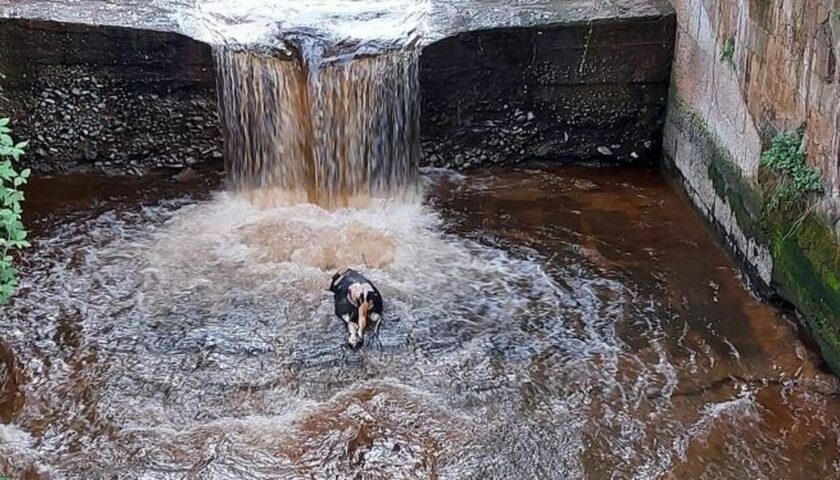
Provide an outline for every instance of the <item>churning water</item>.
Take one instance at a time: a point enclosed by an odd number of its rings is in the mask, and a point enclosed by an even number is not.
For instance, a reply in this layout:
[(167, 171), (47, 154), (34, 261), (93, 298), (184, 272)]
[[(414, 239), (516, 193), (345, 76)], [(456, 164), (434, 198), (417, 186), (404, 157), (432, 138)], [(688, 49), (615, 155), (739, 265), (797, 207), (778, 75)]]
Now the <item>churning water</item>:
[[(555, 172), (529, 169), (493, 174), (433, 175), (424, 204), (373, 199), (366, 208), (323, 208), (312, 204), (272, 202), (266, 209), (234, 192), (205, 193), (207, 185), (141, 187), (138, 194), (56, 182), (31, 186), (37, 243), (24, 264), (24, 285), (0, 323), (24, 370), (26, 403), (0, 431), (0, 470), (17, 478), (223, 479), (328, 478), (803, 478), (799, 474), (837, 475), (839, 408), (834, 380), (824, 374), (778, 313), (747, 295), (702, 225), (653, 172), (571, 170)], [(334, 269), (348, 265), (363, 269), (380, 287), (386, 300), (386, 319), (378, 340), (370, 339), (360, 352), (344, 348), (344, 325), (332, 316), (332, 300), (325, 290)], [(50, 196), (76, 190), (92, 198)]]

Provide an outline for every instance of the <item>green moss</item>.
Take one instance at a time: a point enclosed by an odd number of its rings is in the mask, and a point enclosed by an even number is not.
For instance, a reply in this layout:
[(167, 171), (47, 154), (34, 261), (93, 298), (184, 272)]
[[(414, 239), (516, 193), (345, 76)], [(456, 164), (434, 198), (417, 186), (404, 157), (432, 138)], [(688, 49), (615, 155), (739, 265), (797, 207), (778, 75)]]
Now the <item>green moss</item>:
[(721, 50), (721, 55), (720, 59), (734, 68), (735, 37), (730, 37), (725, 40)]
[(821, 179), (817, 170), (807, 164), (803, 142), (804, 126), (793, 131), (778, 133), (761, 157), (760, 183), (765, 195), (765, 226), (771, 233), (774, 264), (774, 281), (780, 293), (803, 313), (810, 329), (818, 341), (825, 357), (834, 371), (840, 373), (840, 250), (834, 231), (812, 211), (814, 195), (823, 191)]
[(802, 313), (811, 332), (816, 339), (827, 362), (834, 372), (840, 374), (840, 248), (834, 231), (812, 211), (814, 195), (823, 191), (820, 174), (806, 163), (806, 153), (802, 143), (805, 126), (793, 131), (780, 133), (774, 137), (769, 148), (762, 154), (759, 178), (765, 201), (763, 224), (772, 239), (771, 249), (774, 262), (773, 279), (775, 288)]
[(714, 157), (708, 167), (709, 175), (719, 197), (725, 199), (736, 218), (739, 225), (746, 235), (750, 237), (766, 240), (766, 235), (761, 225), (761, 214), (763, 210), (760, 196), (750, 182), (744, 178), (732, 159), (726, 154), (722, 153), (727, 151), (718, 145)]
[(772, 251), (774, 262), (774, 282), (780, 294), (794, 305), (802, 312), (812, 333), (820, 345), (824, 356), (835, 373), (840, 373), (840, 275), (840, 252), (834, 232), (813, 214), (805, 218), (801, 226), (792, 233), (789, 217), (783, 216), (774, 216), (771, 222), (773, 233)]
[(763, 201), (758, 187), (744, 177), (734, 159), (713, 130), (708, 127), (704, 120), (689, 109), (674, 95), (670, 100), (670, 109), (671, 121), (677, 123), (681, 129), (692, 137), (695, 144), (702, 145), (709, 157), (706, 167), (708, 176), (718, 197), (726, 200), (736, 218), (741, 229), (747, 236), (761, 240), (761, 243), (770, 243), (762, 226)]

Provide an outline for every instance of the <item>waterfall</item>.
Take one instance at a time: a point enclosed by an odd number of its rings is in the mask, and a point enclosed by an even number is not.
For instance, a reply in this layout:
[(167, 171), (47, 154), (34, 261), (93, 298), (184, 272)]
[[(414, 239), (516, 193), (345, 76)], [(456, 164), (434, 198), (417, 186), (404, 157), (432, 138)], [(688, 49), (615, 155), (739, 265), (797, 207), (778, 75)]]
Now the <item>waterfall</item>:
[(412, 188), (416, 181), (419, 150), (418, 50), (410, 47), (377, 51), (369, 45), (354, 48), (351, 53), (338, 55), (331, 51), (339, 47), (312, 40), (315, 37), (300, 36), (286, 41), (290, 49), (247, 49), (240, 47), (218, 46), (215, 51), (226, 164), (232, 188), (244, 191), (268, 189), (280, 190), (298, 200), (329, 206), (346, 205), (353, 198), (371, 196), (399, 196)]

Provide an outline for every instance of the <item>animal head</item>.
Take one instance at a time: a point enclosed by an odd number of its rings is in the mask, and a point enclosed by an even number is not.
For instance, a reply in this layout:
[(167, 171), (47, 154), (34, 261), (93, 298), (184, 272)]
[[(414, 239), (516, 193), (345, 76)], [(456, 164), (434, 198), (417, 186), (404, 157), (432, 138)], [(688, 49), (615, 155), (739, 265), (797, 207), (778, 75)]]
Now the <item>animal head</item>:
[(374, 290), (371, 283), (354, 283), (349, 287), (348, 300), (358, 308), (357, 312), (358, 328), (350, 331), (350, 336), (348, 340), (351, 346), (355, 347), (360, 345), (363, 341), (364, 333), (368, 323), (370, 312), (374, 307)]
[(358, 327), (352, 323), (347, 323), (348, 333), (348, 343), (353, 349), (357, 348), (361, 346), (363, 342), (363, 333), (360, 334)]
[(330, 286), (330, 291), (334, 293), (337, 291), (338, 287), (343, 277), (353, 271), (350, 269), (345, 269), (337, 272), (333, 275)]

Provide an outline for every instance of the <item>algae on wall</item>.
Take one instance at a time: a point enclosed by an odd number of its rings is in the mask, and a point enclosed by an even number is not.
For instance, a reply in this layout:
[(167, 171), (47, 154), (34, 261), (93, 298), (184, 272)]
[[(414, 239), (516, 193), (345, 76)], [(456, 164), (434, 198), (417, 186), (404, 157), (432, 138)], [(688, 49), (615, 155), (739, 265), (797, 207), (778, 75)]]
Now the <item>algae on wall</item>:
[(779, 133), (772, 139), (770, 147), (762, 154), (759, 182), (764, 207), (760, 225), (769, 240), (774, 260), (774, 284), (782, 296), (795, 305), (802, 313), (809, 328), (816, 338), (827, 361), (835, 372), (840, 372), (840, 248), (830, 220), (817, 212), (817, 199), (825, 193), (819, 173), (807, 163), (804, 138), (805, 124), (796, 130)]
[(791, 235), (791, 222), (789, 218), (781, 218), (769, 224), (772, 235), (772, 249), (775, 267), (773, 276), (774, 284), (781, 296), (793, 304), (801, 313), (810, 331), (817, 341), (828, 364), (835, 373), (840, 374), (840, 276), (840, 257), (836, 238), (816, 214), (810, 214)]

